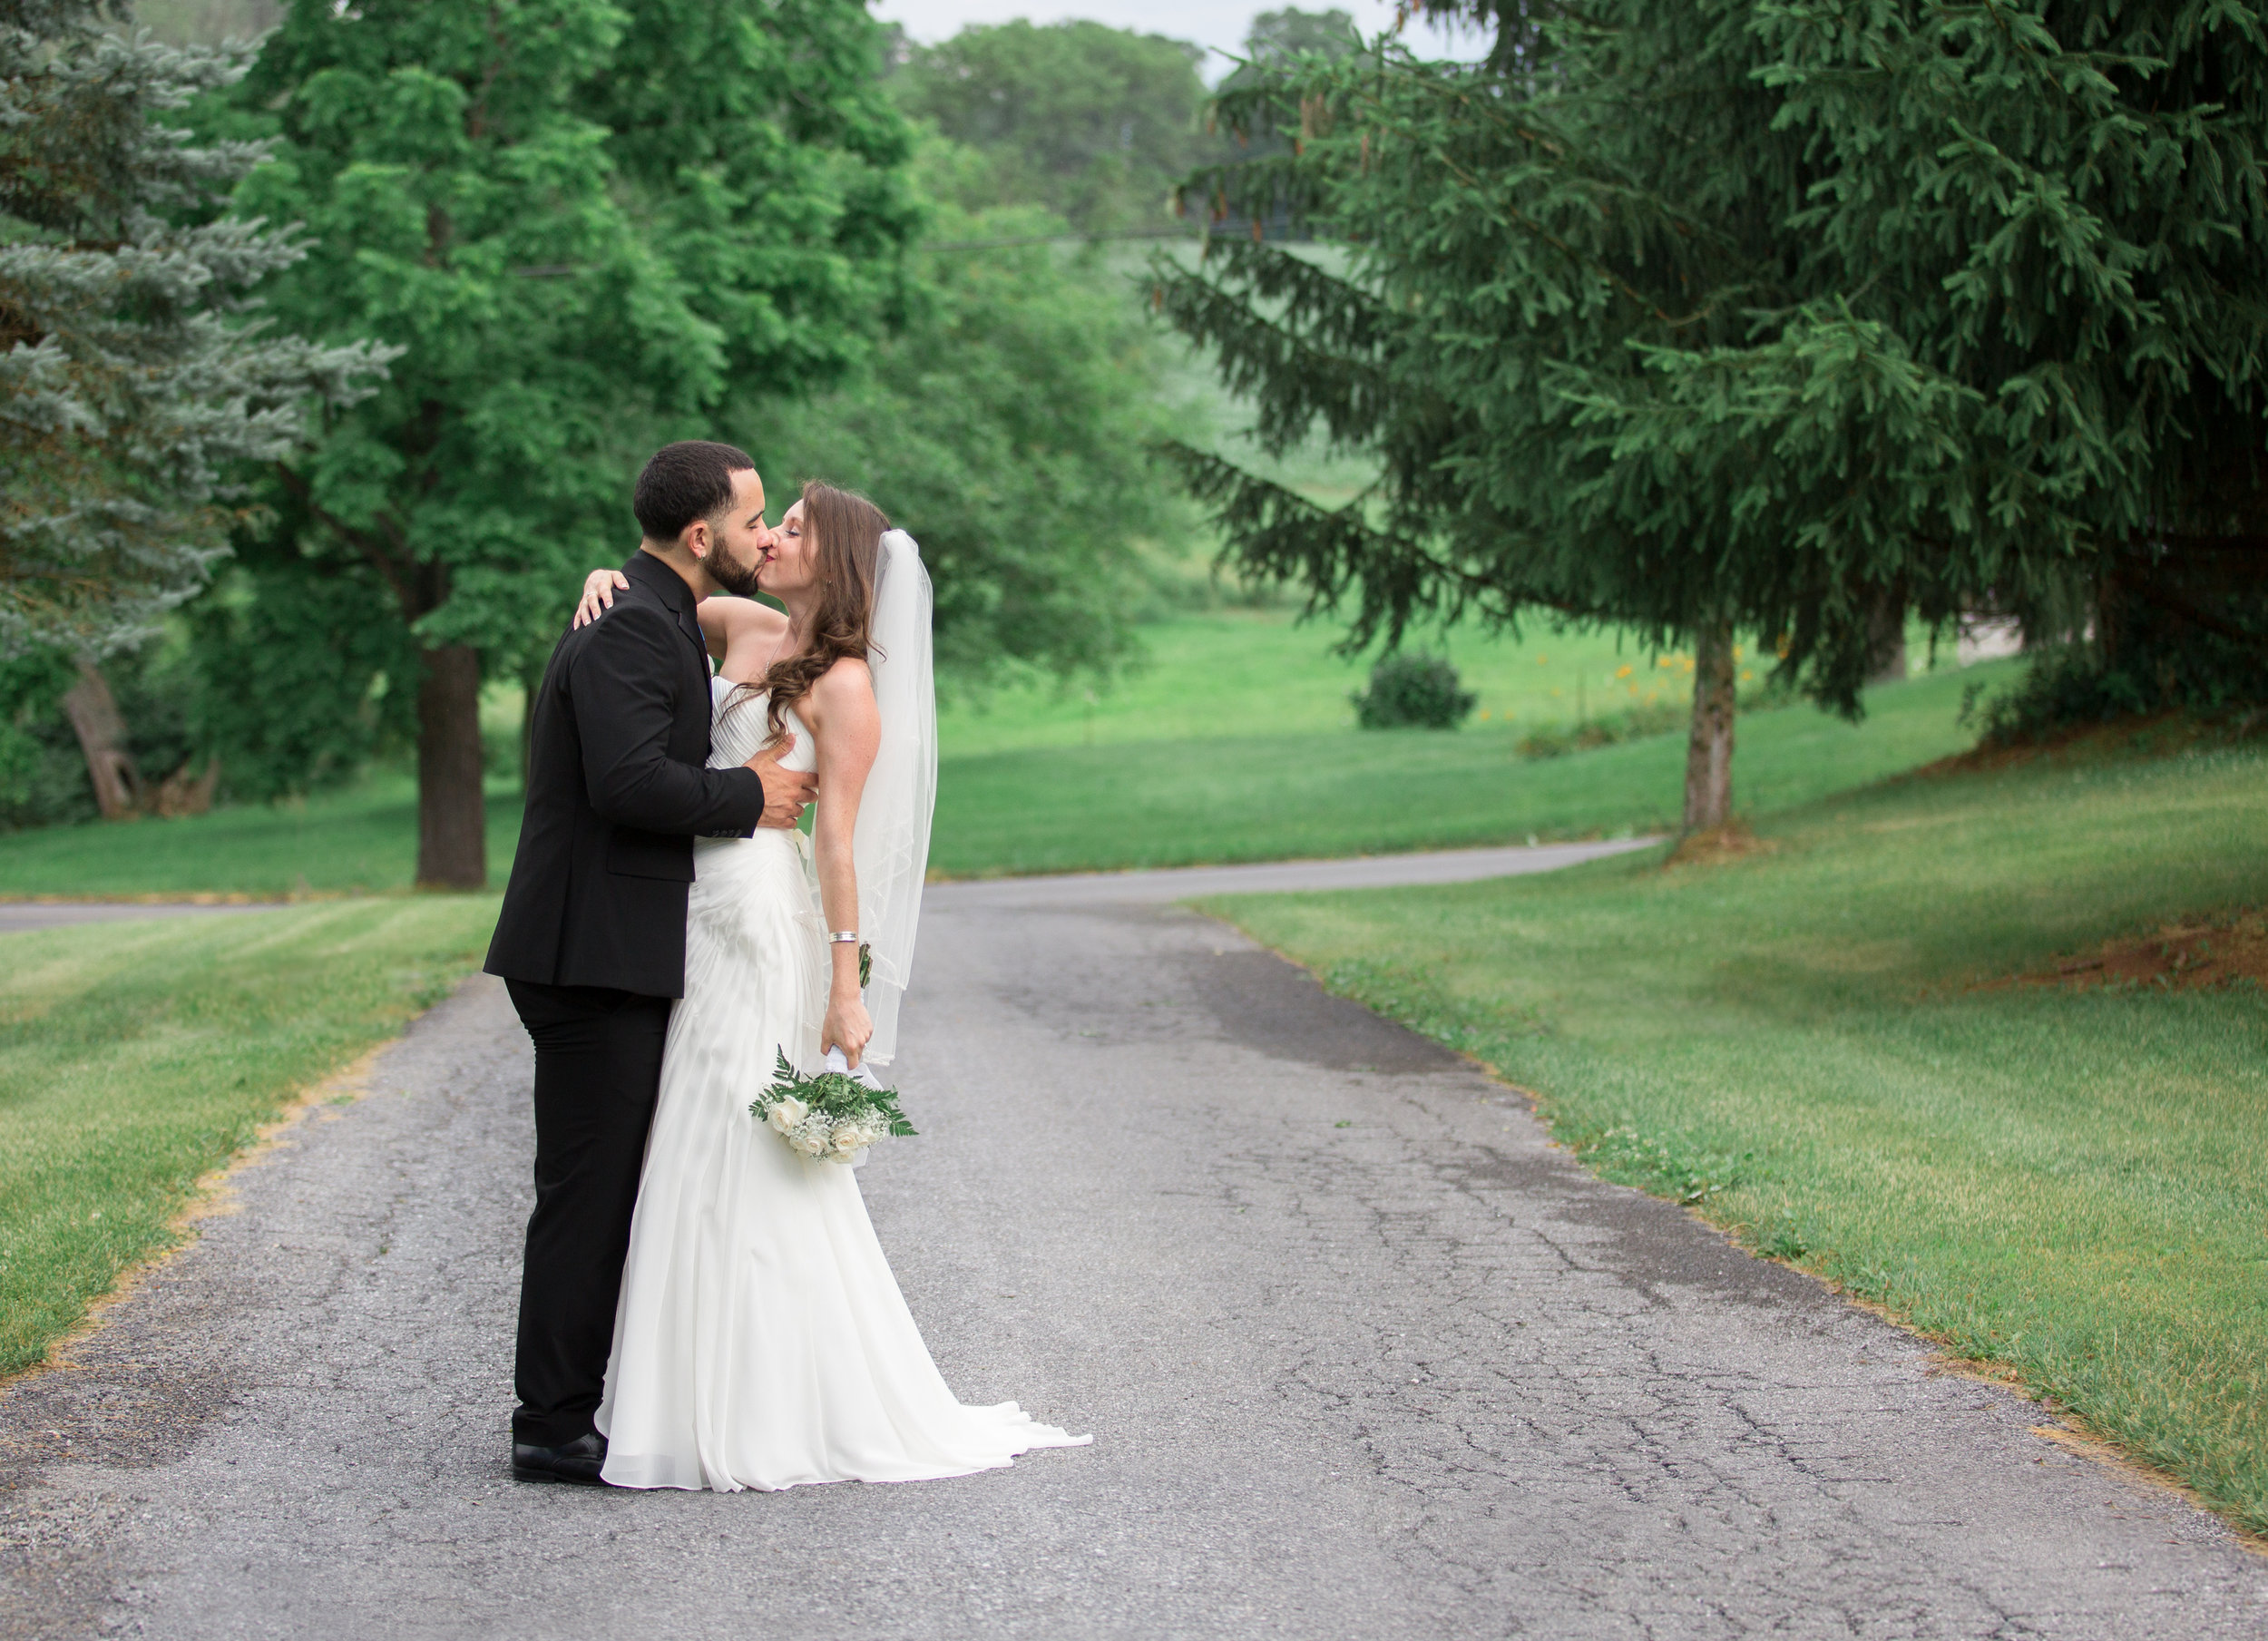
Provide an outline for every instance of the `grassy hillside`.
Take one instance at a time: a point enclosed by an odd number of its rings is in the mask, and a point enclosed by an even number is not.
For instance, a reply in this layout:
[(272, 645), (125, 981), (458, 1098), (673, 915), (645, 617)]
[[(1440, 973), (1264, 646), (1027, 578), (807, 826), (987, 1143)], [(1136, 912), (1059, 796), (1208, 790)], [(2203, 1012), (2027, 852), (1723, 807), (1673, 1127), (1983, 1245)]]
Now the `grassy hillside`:
[[(950, 874), (1019, 873), (1343, 855), (1652, 830), (1674, 825), (1680, 810), (1685, 748), (1681, 736), (1663, 736), (1553, 760), (1528, 761), (1513, 753), (1514, 733), (1499, 724), (1454, 732), (1325, 730), (1104, 743), (1099, 724), (1098, 744), (951, 756), (943, 766), (933, 869)], [(1957, 722), (1963, 683), (2006, 675), (1983, 668), (1883, 688), (1870, 693), (1868, 720), (1853, 727), (1802, 707), (1745, 716), (1739, 724), (1735, 796), (1743, 812), (1765, 811), (1881, 778), (1963, 748), (1970, 737)], [(1254, 705), (1256, 718), (1308, 711), (1288, 680), (1279, 699)], [(1162, 722), (1177, 708), (1163, 702), (1150, 709)], [(1075, 727), (1057, 720), (1051, 731), (1067, 737)]]
[[(1178, 617), (1143, 629), (1146, 665), (1106, 692), (1041, 685), (1002, 691), (979, 705), (947, 705), (940, 714), (943, 755), (959, 757), (1018, 750), (1289, 735), (1335, 735), (1354, 726), (1350, 694), (1366, 684), (1369, 660), (1340, 659), (1330, 652), (1344, 629), (1329, 621), (1301, 622), (1287, 610), (1227, 610)], [(1690, 698), (1690, 657), (1681, 654), (1655, 656), (1612, 634), (1553, 634), (1536, 629), (1517, 640), (1465, 630), (1419, 647), (1447, 653), (1479, 699), (1475, 716), (1456, 735), (1497, 738), (1638, 705)]]

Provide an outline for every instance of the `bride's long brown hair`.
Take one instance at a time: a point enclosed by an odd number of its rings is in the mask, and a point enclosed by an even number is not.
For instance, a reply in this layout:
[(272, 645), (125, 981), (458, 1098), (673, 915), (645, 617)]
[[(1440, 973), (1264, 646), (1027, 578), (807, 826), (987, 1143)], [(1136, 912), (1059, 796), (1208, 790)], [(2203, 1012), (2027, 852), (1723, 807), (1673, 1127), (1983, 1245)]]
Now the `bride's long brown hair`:
[(888, 518), (865, 495), (815, 481), (806, 481), (800, 497), (807, 536), (815, 539), (813, 553), (817, 595), (808, 639), (798, 652), (774, 663), (752, 688), (770, 691), (766, 717), (774, 737), (783, 731), (786, 710), (807, 697), (814, 684), (843, 657), (866, 658), (881, 537), (890, 527)]

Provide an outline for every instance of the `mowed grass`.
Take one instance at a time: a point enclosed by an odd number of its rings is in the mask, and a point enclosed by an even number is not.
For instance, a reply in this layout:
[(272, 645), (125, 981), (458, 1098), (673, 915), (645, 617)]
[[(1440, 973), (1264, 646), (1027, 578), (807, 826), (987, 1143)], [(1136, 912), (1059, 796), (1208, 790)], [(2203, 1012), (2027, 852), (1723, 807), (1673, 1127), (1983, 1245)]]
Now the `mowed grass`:
[[(0, 898), (72, 897), (158, 897), (217, 894), (274, 901), (308, 895), (365, 894), (408, 889), (414, 874), (417, 830), (415, 777), (396, 769), (378, 769), (348, 787), (290, 804), (228, 806), (203, 816), (54, 827), (0, 836)], [(488, 794), (487, 833), (491, 881), (500, 888), (509, 868), (519, 829), (520, 802), (516, 789), (492, 787)]]
[(2148, 933), (2173, 917), (2268, 901), (2268, 758), (2228, 750), (2160, 760), (1901, 781), (1757, 821), (1756, 833), (1776, 850), (1718, 864), (1668, 866), (1652, 852), (1551, 875), (1443, 889), (1222, 900), (1211, 906), (1315, 971), (1333, 987), (1479, 1056), (1537, 1095), (1556, 1133), (1608, 1176), (1694, 1205), (1758, 1249), (1790, 1257), (1886, 1306), (1964, 1355), (2000, 1363), (2253, 1530), (2268, 1530), (2268, 1002), (2258, 991), (2083, 990), (1997, 983), (2103, 940)]
[(188, 1201), (196, 1180), (241, 1149), (290, 1098), (398, 1031), (411, 1015), (443, 996), (477, 962), (495, 918), (493, 896), (416, 896), (0, 934), (0, 1375), (34, 1364), (126, 1267), (171, 1242), (169, 1225)]
[[(1043, 747), (943, 759), (931, 868), (943, 875), (980, 875), (1327, 856), (1650, 831), (1674, 826), (1681, 810), (1686, 746), (1682, 734), (1660, 736), (1556, 759), (1525, 760), (1513, 752), (1513, 736), (1476, 728), (1452, 732), (1343, 730)], [(1867, 720), (1853, 726), (1803, 705), (1743, 716), (1736, 729), (1735, 803), (1745, 814), (1770, 811), (1899, 772), (1966, 748), (1974, 737), (1958, 723), (1964, 683), (2006, 677), (2006, 663), (1925, 677), (1869, 692)]]

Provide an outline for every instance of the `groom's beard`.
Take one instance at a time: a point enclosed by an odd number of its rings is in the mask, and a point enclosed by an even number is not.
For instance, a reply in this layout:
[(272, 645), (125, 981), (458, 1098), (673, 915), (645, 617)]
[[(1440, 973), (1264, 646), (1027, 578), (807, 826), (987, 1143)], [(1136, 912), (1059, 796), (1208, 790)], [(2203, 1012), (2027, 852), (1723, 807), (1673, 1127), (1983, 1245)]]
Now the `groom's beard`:
[(742, 562), (731, 557), (728, 550), (720, 545), (710, 554), (706, 567), (709, 577), (726, 593), (743, 598), (755, 597), (758, 587), (759, 562)]

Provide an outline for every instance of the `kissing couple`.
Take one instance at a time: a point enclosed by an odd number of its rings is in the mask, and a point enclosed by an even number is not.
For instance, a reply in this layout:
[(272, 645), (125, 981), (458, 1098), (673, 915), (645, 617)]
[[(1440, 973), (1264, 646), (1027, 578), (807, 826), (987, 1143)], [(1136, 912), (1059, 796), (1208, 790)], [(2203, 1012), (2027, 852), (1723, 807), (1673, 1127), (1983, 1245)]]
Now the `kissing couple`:
[[(774, 1490), (836, 1480), (907, 1481), (997, 1469), (1027, 1450), (1082, 1442), (1008, 1404), (961, 1405), (934, 1367), (872, 1229), (851, 1166), (798, 1155), (749, 1111), (782, 1057), (798, 1072), (890, 1062), (916, 933), (937, 775), (929, 580), (914, 541), (859, 494), (811, 483), (773, 530), (755, 464), (732, 445), (689, 440), (656, 452), (634, 488), (641, 546), (620, 571), (595, 571), (533, 699), (524, 821), (485, 970), (503, 978), (535, 1049), (536, 1204), (528, 1225), (517, 1334), (512, 1470), (517, 1478), (647, 1489)], [(816, 799), (809, 839), (797, 826)]]

